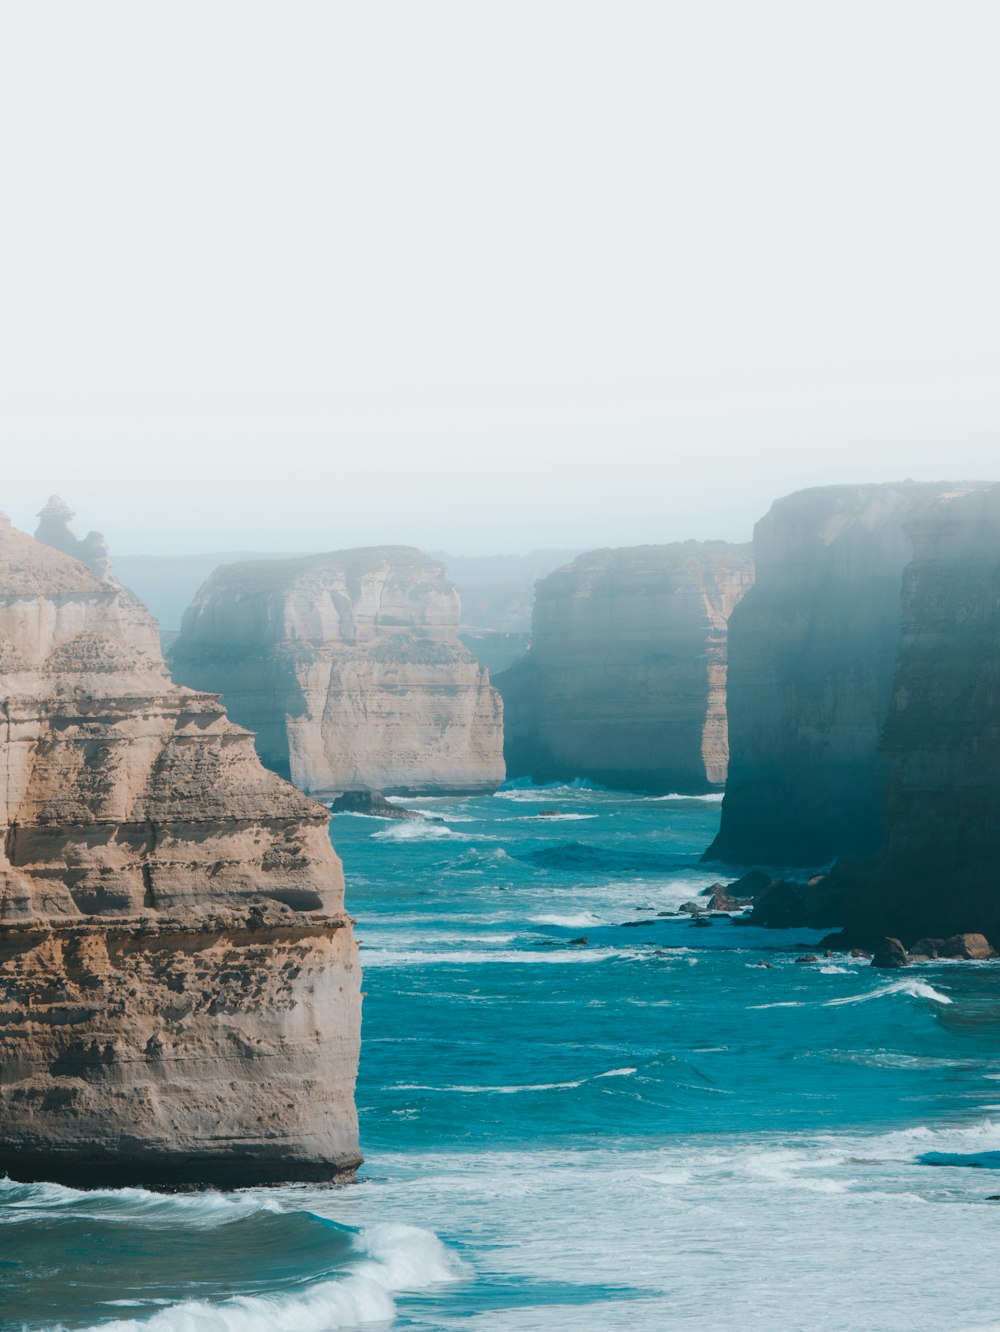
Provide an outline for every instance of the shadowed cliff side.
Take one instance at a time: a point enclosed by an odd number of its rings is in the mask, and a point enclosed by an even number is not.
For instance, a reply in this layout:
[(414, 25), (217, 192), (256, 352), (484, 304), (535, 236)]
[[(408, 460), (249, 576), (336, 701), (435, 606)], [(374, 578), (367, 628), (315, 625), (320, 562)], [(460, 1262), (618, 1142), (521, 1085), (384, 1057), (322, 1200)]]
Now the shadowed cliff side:
[(728, 750), (726, 732), (726, 627), (729, 614), (754, 579), (749, 547), (720, 542), (690, 542), (590, 552), (538, 582), (530, 653), (495, 680), (504, 698), (508, 775), (546, 781), (583, 777), (614, 787), (663, 791), (704, 792), (725, 781)]
[(921, 937), (980, 932), (1000, 943), (1000, 486), (983, 492), (949, 495), (906, 523), (915, 552), (902, 584), (902, 640), (882, 746), (888, 763), (887, 844), (876, 860), (842, 867), (842, 878), (849, 886), (846, 921), (849, 936), (868, 938), (890, 933), (910, 944)]
[(909, 525), (949, 488), (943, 485), (906, 482), (898, 484), (824, 487), (800, 492), (777, 501), (754, 530), (755, 586), (732, 615), (729, 640), (729, 712), (730, 766), (719, 835), (705, 857), (740, 864), (817, 866), (840, 856), (872, 854), (884, 839), (887, 757), (880, 749), (880, 735), (888, 712), (900, 640), (902, 573), (913, 551)]
[(441, 564), (413, 548), (393, 546), (357, 549), (287, 560), (245, 562), (220, 568), (207, 581), (184, 617), (182, 632), (170, 653), (174, 676), (187, 684), (221, 693), (232, 716), (255, 733), (262, 761), (306, 790), (325, 795), (368, 789), (393, 792), (475, 791), (495, 789), (504, 779), (501, 702), (485, 671), (457, 638), (461, 603)]
[(353, 1095), (359, 1043), (359, 968), (325, 810), (260, 766), (249, 734), (231, 723), (216, 698), (172, 685), (159, 653), (157, 627), (137, 598), (77, 559), (19, 533), (4, 519), (0, 521), (0, 765), (0, 1173), (77, 1185), (230, 1186), (289, 1180), (349, 1178), (360, 1161)]

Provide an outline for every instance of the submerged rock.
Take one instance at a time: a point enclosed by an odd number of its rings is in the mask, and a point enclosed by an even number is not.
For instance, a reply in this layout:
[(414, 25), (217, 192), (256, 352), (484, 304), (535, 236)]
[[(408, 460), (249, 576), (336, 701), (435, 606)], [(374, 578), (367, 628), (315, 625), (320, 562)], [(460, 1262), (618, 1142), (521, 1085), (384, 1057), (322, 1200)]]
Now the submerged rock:
[(172, 685), (160, 655), (156, 625), (135, 597), (76, 558), (18, 532), (0, 520), (0, 675), (5, 703), (0, 752), (5, 777), (0, 801), (0, 1174), (83, 1186), (228, 1187), (283, 1181), (349, 1179), (360, 1161), (353, 1093), (359, 1042), (359, 971), (339, 862), (329, 842), (327, 811), (260, 766), (250, 735), (230, 721), (215, 697)]
[(502, 704), (485, 671), (458, 638), (460, 602), (442, 564), (412, 547), (391, 546), (342, 551), (290, 560), (250, 561), (219, 567), (206, 582), (184, 617), (182, 632), (170, 651), (174, 676), (188, 685), (221, 693), (233, 718), (253, 731), (262, 761), (306, 791), (327, 796), (360, 789), (396, 793), (493, 791), (504, 781)]

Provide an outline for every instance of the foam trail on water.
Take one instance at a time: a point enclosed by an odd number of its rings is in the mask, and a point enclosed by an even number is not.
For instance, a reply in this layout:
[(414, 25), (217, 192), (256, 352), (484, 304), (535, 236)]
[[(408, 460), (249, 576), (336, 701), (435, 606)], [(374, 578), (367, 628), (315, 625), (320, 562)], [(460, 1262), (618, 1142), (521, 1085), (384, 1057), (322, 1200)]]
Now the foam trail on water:
[(230, 1297), (218, 1303), (196, 1300), (182, 1301), (143, 1319), (116, 1319), (95, 1324), (83, 1332), (322, 1332), (393, 1320), (396, 1310), (393, 1293), (420, 1290), (461, 1279), (466, 1266), (429, 1231), (401, 1224), (383, 1223), (362, 1231), (358, 1237), (359, 1259), (343, 1278), (315, 1282), (305, 1290), (264, 1295)]
[(825, 1006), (836, 1006), (866, 1002), (873, 999), (899, 994), (928, 999), (941, 1004), (951, 1004), (952, 1000), (926, 982), (912, 978), (906, 978), (865, 994), (842, 997), (825, 1001)]

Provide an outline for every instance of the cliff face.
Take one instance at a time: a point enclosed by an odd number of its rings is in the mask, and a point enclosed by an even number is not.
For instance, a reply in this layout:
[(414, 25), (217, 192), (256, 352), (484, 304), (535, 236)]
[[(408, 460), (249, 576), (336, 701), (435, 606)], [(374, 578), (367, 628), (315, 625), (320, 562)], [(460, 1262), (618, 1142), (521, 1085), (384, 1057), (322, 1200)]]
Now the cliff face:
[(75, 559), (15, 531), (5, 518), (0, 523), (0, 762), (0, 1173), (76, 1184), (227, 1185), (351, 1175), (359, 1160), (353, 1092), (359, 1041), (359, 973), (338, 861), (329, 843), (326, 811), (260, 766), (249, 734), (231, 723), (215, 698), (172, 685), (164, 669), (155, 624), (135, 597)]
[(946, 936), (969, 931), (982, 932), (1000, 943), (1000, 763), (1000, 486), (982, 492), (948, 495), (907, 524), (915, 555), (905, 572), (902, 588), (902, 640), (882, 744), (888, 764), (887, 845), (877, 860), (848, 870), (856, 885), (848, 903), (848, 931), (863, 936), (890, 932), (910, 943), (922, 936)]
[(505, 701), (507, 773), (513, 777), (528, 775), (538, 781), (585, 777), (614, 787), (702, 792), (725, 780), (728, 754), (726, 712), (726, 645), (728, 616), (754, 579), (749, 547), (719, 542), (693, 542), (595, 551), (543, 579), (537, 586), (531, 650), (523, 660), (496, 679)]
[(913, 553), (910, 524), (942, 495), (945, 486), (904, 483), (897, 485), (837, 486), (804, 491), (779, 500), (757, 525), (753, 536), (757, 583), (732, 616), (729, 639), (729, 726), (731, 759), (720, 832), (707, 856), (744, 864), (819, 865), (835, 857), (871, 853), (881, 844), (885, 831), (886, 756), (880, 750), (881, 731), (888, 712), (901, 633), (902, 574)]
[(379, 547), (278, 561), (257, 561), (222, 567), (207, 581), (184, 619), (182, 632), (171, 653), (175, 675), (188, 684), (222, 693), (232, 717), (255, 732), (262, 761), (306, 790), (324, 794), (363, 789), (402, 792), (494, 790), (504, 779), (501, 702), (485, 671), (458, 640), (459, 596), (439, 563), (409, 547)]

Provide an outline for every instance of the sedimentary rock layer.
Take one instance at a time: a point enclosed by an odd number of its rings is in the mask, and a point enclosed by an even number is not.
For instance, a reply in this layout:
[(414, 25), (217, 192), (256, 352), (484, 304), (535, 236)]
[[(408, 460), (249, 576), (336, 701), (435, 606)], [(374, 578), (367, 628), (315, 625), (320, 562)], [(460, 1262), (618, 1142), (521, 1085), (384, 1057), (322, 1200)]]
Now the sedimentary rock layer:
[(912, 525), (948, 488), (908, 482), (896, 485), (838, 486), (803, 491), (779, 500), (757, 525), (754, 533), (755, 586), (734, 612), (729, 627), (729, 718), (730, 764), (720, 832), (708, 856), (740, 864), (818, 866), (836, 857), (871, 853), (884, 838), (887, 759), (880, 749), (900, 641), (902, 572), (913, 554)]
[(171, 655), (175, 676), (188, 684), (221, 693), (233, 718), (253, 731), (262, 761), (304, 789), (319, 794), (369, 789), (391, 792), (473, 791), (494, 789), (504, 780), (501, 703), (487, 673), (458, 639), (459, 597), (440, 563), (409, 547), (377, 547), (278, 561), (254, 561), (222, 567), (208, 579), (187, 614)]
[(1000, 764), (1000, 486), (985, 491), (947, 495), (906, 523), (914, 554), (902, 581), (902, 639), (884, 734), (884, 750), (888, 764), (887, 845), (878, 857), (864, 864), (843, 867), (843, 880), (850, 885), (846, 923), (851, 934), (865, 938), (891, 933), (910, 945), (922, 936), (946, 936), (975, 931), (1000, 943)]
[(704, 792), (725, 780), (728, 753), (726, 711), (726, 645), (728, 616), (754, 579), (749, 548), (724, 542), (691, 542), (590, 552), (538, 583), (530, 653), (496, 680), (505, 701), (507, 774), (545, 781), (582, 777), (615, 787)]
[(359, 973), (339, 863), (328, 840), (326, 811), (261, 766), (247, 732), (230, 722), (216, 698), (172, 685), (160, 656), (155, 623), (135, 597), (74, 558), (15, 531), (5, 518), (0, 523), (0, 831), (0, 1173), (80, 1184), (223, 1185), (350, 1176), (359, 1160), (353, 1089), (359, 1041)]

